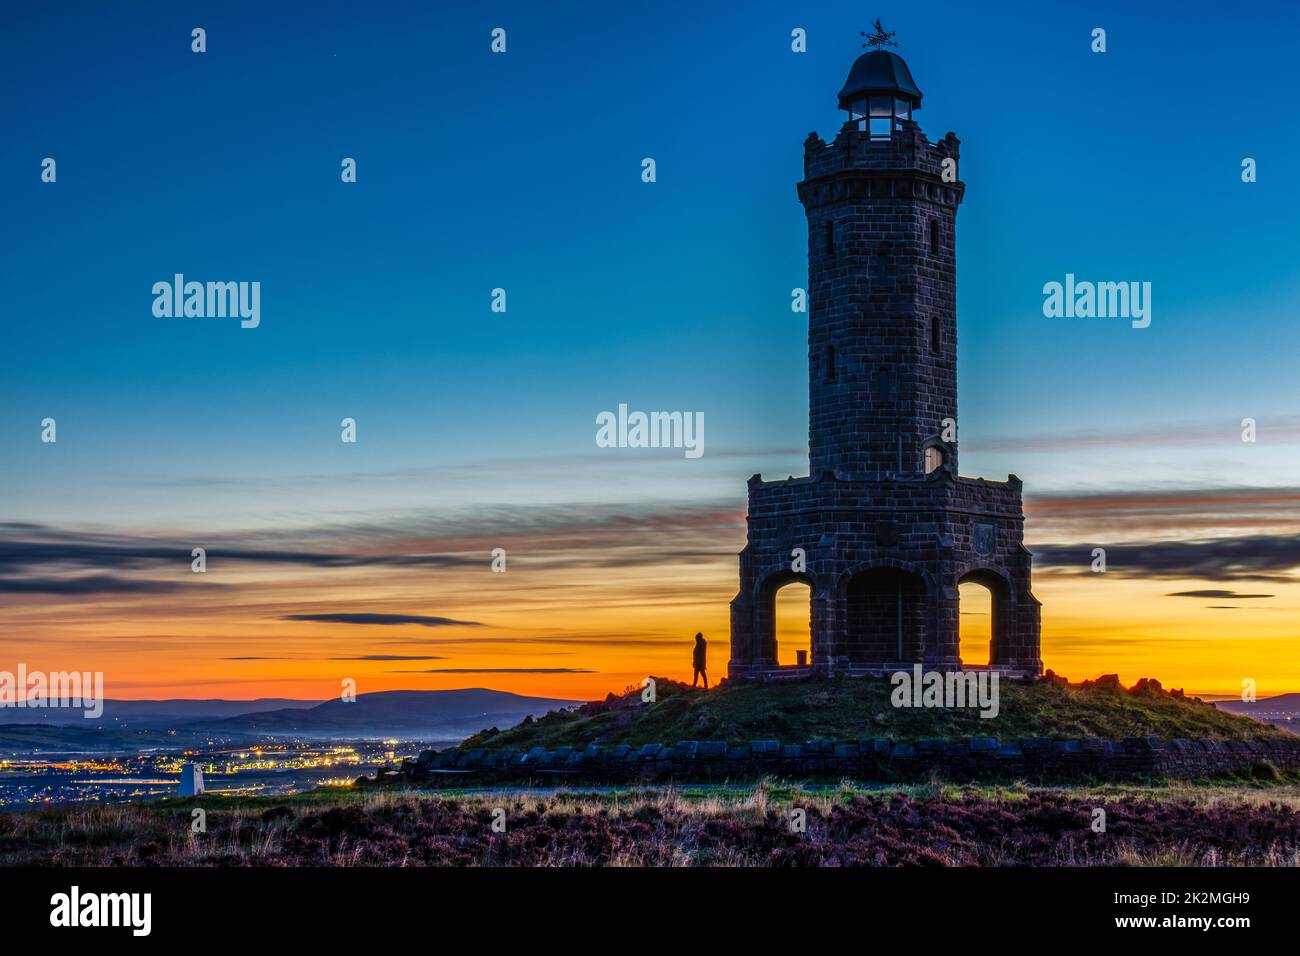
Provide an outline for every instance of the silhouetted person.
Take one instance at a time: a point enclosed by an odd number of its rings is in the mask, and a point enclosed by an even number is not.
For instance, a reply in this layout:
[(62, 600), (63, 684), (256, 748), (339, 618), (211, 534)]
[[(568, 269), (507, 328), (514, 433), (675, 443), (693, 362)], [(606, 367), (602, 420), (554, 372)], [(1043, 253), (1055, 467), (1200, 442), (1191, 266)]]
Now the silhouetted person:
[(692, 685), (694, 688), (701, 677), (703, 678), (704, 688), (708, 689), (709, 684), (706, 671), (707, 663), (707, 643), (700, 632), (695, 637), (695, 644), (693, 650), (693, 663), (694, 675)]

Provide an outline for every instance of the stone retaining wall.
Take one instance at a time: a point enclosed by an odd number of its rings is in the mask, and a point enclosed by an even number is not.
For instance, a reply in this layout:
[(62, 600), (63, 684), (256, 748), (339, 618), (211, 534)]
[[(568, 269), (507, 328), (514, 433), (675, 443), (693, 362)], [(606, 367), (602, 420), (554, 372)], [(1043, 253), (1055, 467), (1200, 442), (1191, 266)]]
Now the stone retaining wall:
[(1040, 737), (1003, 742), (989, 736), (954, 740), (918, 740), (907, 744), (880, 739), (851, 742), (816, 740), (788, 745), (776, 740), (755, 740), (740, 746), (711, 741), (680, 741), (674, 745), (561, 747), (554, 750), (463, 750), (424, 751), (416, 761), (404, 761), (399, 774), (409, 781), (446, 786), (529, 781), (544, 784), (619, 782), (752, 780), (767, 774), (791, 778), (847, 777), (867, 781), (900, 781), (926, 779), (933, 774), (949, 780), (1010, 778), (1037, 781), (1107, 780), (1158, 777), (1197, 778), (1228, 771), (1249, 769), (1265, 761), (1280, 770), (1300, 770), (1300, 739), (1260, 742), (1144, 738), (1055, 740)]

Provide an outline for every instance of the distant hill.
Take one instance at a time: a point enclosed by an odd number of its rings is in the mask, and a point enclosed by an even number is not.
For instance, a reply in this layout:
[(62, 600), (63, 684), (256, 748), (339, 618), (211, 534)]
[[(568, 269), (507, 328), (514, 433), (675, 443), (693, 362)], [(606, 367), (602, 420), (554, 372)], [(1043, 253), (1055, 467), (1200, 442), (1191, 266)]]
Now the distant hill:
[(286, 736), (304, 739), (408, 737), (442, 741), (457, 740), (494, 725), (510, 726), (526, 719), (582, 703), (563, 699), (529, 697), (482, 688), (379, 692), (360, 695), (350, 704), (337, 699), (322, 702), (272, 698), (249, 701), (201, 700), (106, 701), (101, 719), (85, 719), (81, 708), (0, 708), (0, 753), (119, 751), (143, 749), (178, 749), (199, 744), (210, 738), (251, 741), (266, 736)]
[(63, 725), (74, 727), (84, 727), (102, 723), (120, 727), (167, 729), (202, 719), (218, 719), (264, 711), (315, 707), (320, 701), (277, 698), (261, 698), (253, 700), (194, 699), (128, 700), (105, 699), (101, 718), (93, 721), (84, 717), (84, 707), (0, 708), (0, 725), (23, 724)]
[(84, 726), (49, 724), (0, 724), (0, 754), (18, 755), (90, 752), (96, 753), (137, 751), (149, 749), (180, 748), (190, 742), (191, 738), (178, 738), (161, 731), (142, 729), (134, 730), (105, 726), (95, 721), (87, 720)]
[(999, 681), (999, 715), (985, 720), (974, 709), (896, 708), (891, 705), (892, 683), (886, 678), (812, 680), (774, 684), (728, 684), (708, 692), (663, 678), (657, 678), (657, 702), (643, 704), (639, 687), (571, 711), (553, 713), (506, 730), (481, 732), (463, 743), (462, 748), (483, 747), (491, 749), (621, 744), (672, 743), (681, 740), (744, 742), (767, 737), (794, 743), (816, 738), (839, 740), (886, 738), (897, 740), (981, 736), (1015, 739), (1034, 735), (1055, 738), (1152, 736), (1162, 738), (1269, 739), (1284, 732), (1218, 709), (1202, 700), (1163, 690), (1158, 681), (1144, 680), (1126, 690), (1112, 674), (1095, 681), (1074, 685), (1055, 675), (1036, 682)]
[(205, 731), (226, 735), (249, 734), (297, 735), (303, 737), (359, 736), (421, 736), (447, 738), (465, 736), (492, 725), (511, 725), (530, 717), (582, 703), (573, 700), (528, 697), (484, 688), (420, 691), (386, 691), (359, 695), (353, 703), (335, 699), (307, 708), (290, 708), (252, 713), (221, 720), (201, 722)]
[(1216, 706), (1222, 710), (1268, 723), (1290, 732), (1300, 734), (1300, 693), (1291, 693), (1249, 702), (1234, 699), (1217, 701)]

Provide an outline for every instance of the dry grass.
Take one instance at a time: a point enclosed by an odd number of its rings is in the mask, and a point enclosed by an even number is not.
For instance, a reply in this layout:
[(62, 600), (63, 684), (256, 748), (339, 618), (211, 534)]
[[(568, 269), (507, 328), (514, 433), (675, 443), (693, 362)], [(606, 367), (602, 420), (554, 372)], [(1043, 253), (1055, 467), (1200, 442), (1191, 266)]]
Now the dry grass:
[[(579, 791), (494, 790), (454, 794), (410, 791), (344, 792), (287, 799), (170, 801), (145, 804), (75, 806), (0, 815), (0, 861), (7, 865), (190, 866), (492, 866), (1047, 865), (1296, 866), (1300, 859), (1300, 784), (1065, 788), (956, 786), (937, 781), (910, 787), (866, 788), (846, 780), (831, 786), (794, 785), (770, 778), (748, 787), (659, 787)], [(1088, 828), (1094, 806), (1108, 810), (1107, 834), (1095, 834)], [(796, 806), (806, 813), (807, 833), (790, 833), (789, 814)], [(206, 810), (207, 832), (193, 832), (191, 811), (197, 804)], [(506, 832), (492, 831), (493, 810), (506, 810)]]

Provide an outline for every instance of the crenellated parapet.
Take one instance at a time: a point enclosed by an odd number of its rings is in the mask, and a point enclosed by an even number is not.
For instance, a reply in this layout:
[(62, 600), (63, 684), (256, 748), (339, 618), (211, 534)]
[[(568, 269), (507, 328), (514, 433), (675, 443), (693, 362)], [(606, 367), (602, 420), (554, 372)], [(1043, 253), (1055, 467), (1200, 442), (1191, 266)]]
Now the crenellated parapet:
[[(901, 129), (887, 141), (873, 141), (868, 133), (847, 122), (830, 145), (815, 133), (810, 134), (804, 144), (804, 180), (798, 185), (800, 201), (807, 205), (821, 205), (842, 199), (866, 196), (885, 198), (923, 198), (956, 209), (964, 195), (965, 184), (959, 178), (960, 140), (950, 131), (937, 143), (931, 143), (916, 122), (904, 121)], [(950, 181), (944, 182), (944, 160), (952, 160)]]

